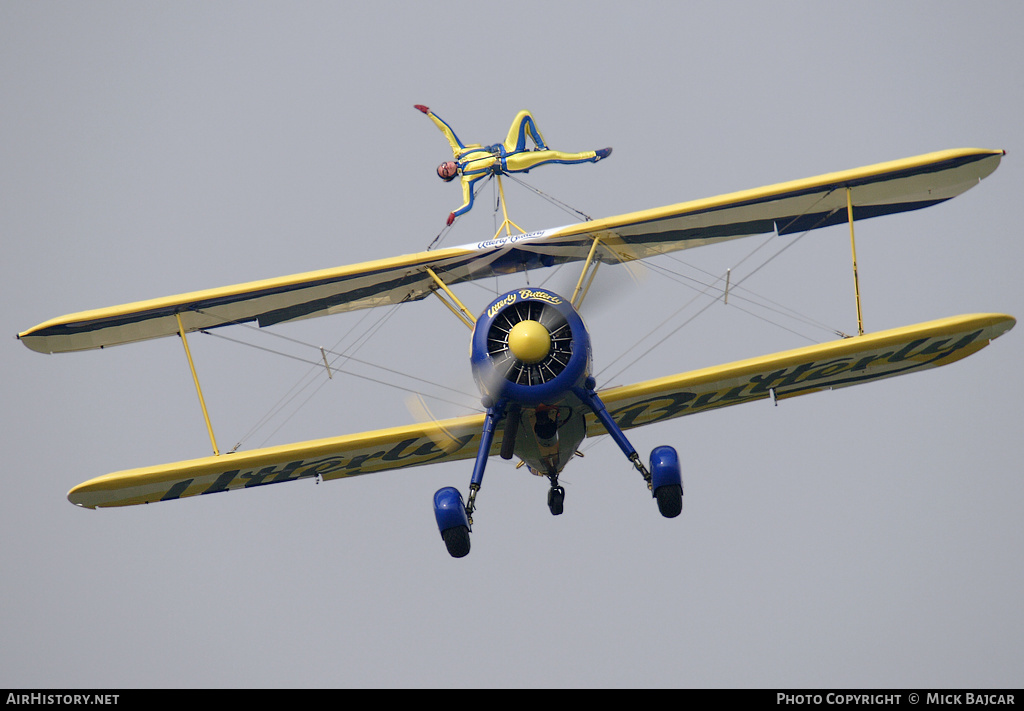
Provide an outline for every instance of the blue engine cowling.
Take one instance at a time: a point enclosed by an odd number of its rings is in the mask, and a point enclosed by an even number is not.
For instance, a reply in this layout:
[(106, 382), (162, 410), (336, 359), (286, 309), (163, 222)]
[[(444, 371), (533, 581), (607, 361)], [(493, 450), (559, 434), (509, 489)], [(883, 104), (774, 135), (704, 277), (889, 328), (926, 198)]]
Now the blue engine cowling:
[[(581, 317), (569, 301), (552, 292), (537, 288), (521, 288), (507, 293), (494, 300), (477, 320), (472, 339), (471, 362), (474, 377), (482, 393), (496, 402), (501, 401), (530, 405), (556, 401), (572, 388), (581, 385), (591, 371), (591, 348), (589, 336)], [(524, 362), (516, 357), (509, 345), (509, 333), (516, 324), (525, 320), (537, 321), (550, 335), (550, 350), (540, 361), (531, 363)]]

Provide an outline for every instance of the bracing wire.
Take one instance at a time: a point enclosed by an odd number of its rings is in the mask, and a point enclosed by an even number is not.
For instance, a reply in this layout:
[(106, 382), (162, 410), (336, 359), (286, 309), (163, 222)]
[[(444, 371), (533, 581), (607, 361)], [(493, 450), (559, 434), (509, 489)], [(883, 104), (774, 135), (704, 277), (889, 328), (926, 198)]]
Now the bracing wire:
[[(368, 361), (357, 358), (347, 353), (339, 353), (331, 349), (324, 349), (325, 353), (372, 368), (384, 371), (390, 374), (402, 377), (470, 398), (476, 398), (475, 395), (448, 386), (415, 376)], [(239, 339), (233, 338), (217, 332), (204, 330), (200, 332), (224, 340), (301, 362), (311, 366), (318, 372), (323, 368), (323, 360), (312, 360)], [(337, 366), (332, 362), (332, 372), (339, 372), (373, 382), (382, 382), (372, 377), (345, 369), (344, 364)], [(320, 347), (278, 334), (269, 334), (275, 335), (302, 346), (319, 351)], [(384, 384), (409, 392), (418, 392), (385, 381)], [(464, 404), (437, 397), (433, 398), (451, 404), (460, 405)]]
[[(793, 333), (811, 342), (818, 342), (812, 338), (762, 316), (749, 309), (736, 305), (736, 301), (746, 302), (761, 309), (789, 318), (808, 326), (842, 337), (848, 337), (845, 333), (810, 316), (786, 306), (763, 295), (755, 293), (737, 284), (731, 284), (729, 288), (730, 303), (737, 309)], [(724, 292), (721, 288), (669, 268), (664, 265), (652, 263), (647, 267), (657, 273), (688, 288), (699, 291), (699, 287), (709, 287), (716, 292)], [(674, 254), (664, 254), (664, 256), (715, 280), (715, 284), (722, 282), (725, 276), (717, 276), (677, 258)], [(748, 292), (751, 296), (747, 297), (743, 294)]]
[(580, 210), (550, 195), (527, 183), (521, 179), (509, 173), (504, 173), (504, 175), (520, 185), (533, 192), (547, 201), (551, 204), (556, 206), (569, 214), (583, 218), (584, 221), (593, 221), (593, 218)]
[[(695, 289), (698, 293), (655, 327), (602, 369), (597, 375), (601, 375), (616, 363), (688, 308), (702, 296), (718, 288), (715, 284), (724, 280), (724, 275), (711, 283), (705, 285), (703, 290)], [(717, 299), (710, 301), (695, 313), (665, 335), (612, 375), (604, 378), (605, 384), (612, 381), (686, 326), (716, 303)], [(813, 225), (795, 237), (736, 282), (733, 288), (738, 287), (765, 266), (831, 217), (837, 210), (832, 210), (824, 215)], [(738, 264), (742, 264), (771, 241), (803, 215), (811, 211), (815, 205), (826, 198), (831, 190), (811, 206), (763, 243), (750, 251)], [(792, 332), (797, 333), (746, 309), (740, 309), (747, 313)], [(809, 320), (810, 325), (817, 325), (843, 337), (847, 334), (821, 325)], [(686, 263), (676, 259), (681, 263)]]
[[(841, 337), (849, 337), (844, 332), (826, 325), (806, 315), (759, 295), (756, 296), (771, 306), (757, 303), (750, 299), (736, 294), (734, 298), (754, 303), (760, 307)], [(513, 175), (506, 174), (509, 178), (571, 214), (579, 215), (589, 222), (593, 219), (581, 211), (547, 194)], [(743, 281), (752, 276), (828, 218), (835, 214), (836, 210), (832, 210), (814, 225), (776, 252), (746, 275)], [(736, 306), (737, 309), (801, 337), (812, 342), (816, 342), (811, 338), (777, 322), (771, 320), (748, 309)], [(674, 275), (680, 279), (693, 281), (703, 287), (711, 286), (658, 265), (650, 264), (650, 269)], [(781, 232), (785, 232), (796, 220), (811, 211), (835, 190), (830, 190), (802, 213), (783, 226)], [(767, 245), (771, 238), (754, 248), (735, 265), (733, 269), (740, 266)], [(680, 259), (674, 254), (663, 252), (665, 256), (698, 271), (704, 271)], [(737, 290), (748, 291), (740, 288), (740, 281), (731, 287)], [(551, 279), (553, 272), (544, 281), (541, 286)], [(707, 272), (703, 272), (709, 276), (714, 276)], [(719, 282), (722, 277), (716, 277)]]
[[(427, 247), (426, 251), (430, 251), (446, 237), (452, 229), (455, 223), (451, 225), (447, 225), (439, 231), (439, 232)], [(476, 198), (485, 185), (490, 182), (493, 175), (490, 175), (480, 183), (473, 195), (473, 201), (475, 202)]]
[[(277, 338), (315, 351), (323, 357), (328, 354), (334, 357), (330, 364), (331, 371), (341, 373), (410, 393), (416, 394), (469, 410), (473, 409), (465, 404), (439, 395), (430, 395), (411, 387), (406, 387), (393, 382), (357, 372), (345, 367), (347, 363), (352, 362), (442, 390), (474, 401), (476, 396), (439, 383), (405, 373), (359, 358), (354, 355), (390, 318), (396, 309), (392, 308), (373, 323), (342, 352), (337, 350), (341, 343), (357, 329), (369, 314), (369, 311), (329, 349), (322, 349), (318, 346), (272, 331), (259, 328), (250, 324), (222, 319), (224, 325), (240, 325), (252, 331)], [(323, 360), (312, 360), (207, 330), (202, 329), (201, 333), (309, 364), (310, 368), (240, 439), (232, 451), (236, 450), (278, 416), (309, 388), (315, 384), (314, 390), (265, 438), (264, 443), (274, 436), (287, 422), (291, 420), (328, 381), (317, 377), (324, 368)], [(218, 317), (208, 312), (198, 311), (209, 316)]]
[[(328, 353), (333, 357), (328, 369), (406, 392), (424, 395), (418, 390), (347, 369), (346, 365), (350, 362), (381, 370), (392, 376), (398, 376), (473, 399), (474, 395), (357, 358), (355, 354), (394, 314), (393, 308), (373, 322), (349, 347), (339, 352), (339, 345), (362, 324), (368, 313), (343, 335), (331, 349), (324, 349), (291, 337), (244, 323), (223, 320), (224, 325), (235, 323), (264, 334), (273, 336), (319, 352), (325, 360)], [(649, 332), (604, 367), (597, 375), (603, 374), (701, 298), (714, 291), (722, 291), (720, 284), (724, 280), (685, 262), (674, 255), (662, 253), (679, 263), (703, 273), (711, 279), (707, 282), (682, 274), (663, 265), (651, 265), (652, 269), (694, 290), (695, 295)], [(243, 437), (235, 446), (235, 450), (282, 412), (318, 380), (315, 376), (323, 366), (323, 361), (309, 359), (204, 330), (206, 334), (306, 363), (311, 368)], [(834, 214), (835, 210), (825, 214), (820, 220), (769, 256), (729, 287), (734, 299), (745, 301), (763, 309), (845, 336), (845, 334), (762, 297), (756, 297), (774, 305), (768, 306), (736, 293), (743, 283)], [(701, 315), (717, 302), (717, 298), (711, 300), (605, 380), (611, 382)], [(590, 221), (591, 217), (515, 177), (504, 172), (507, 177), (569, 213)], [(305, 406), (326, 383), (322, 378), (319, 383), (291, 413), (267, 436), (268, 440)], [(742, 265), (787, 229), (791, 222), (742, 258), (736, 266)], [(739, 310), (805, 338), (812, 339), (748, 309), (736, 306)], [(428, 250), (438, 244), (451, 230), (446, 226), (430, 243)], [(465, 404), (434, 395), (426, 396), (462, 408)], [(474, 199), (489, 180), (490, 176), (475, 190)], [(560, 270), (554, 269), (544, 283)], [(813, 211), (813, 204), (803, 214)]]

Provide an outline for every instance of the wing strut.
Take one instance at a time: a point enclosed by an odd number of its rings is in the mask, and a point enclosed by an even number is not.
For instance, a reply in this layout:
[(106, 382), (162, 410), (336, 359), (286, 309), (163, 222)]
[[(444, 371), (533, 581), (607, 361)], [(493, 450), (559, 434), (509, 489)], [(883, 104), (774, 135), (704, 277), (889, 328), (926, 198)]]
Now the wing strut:
[(863, 336), (864, 332), (858, 274), (855, 242), (854, 233), (854, 220), (851, 194), (853, 189), (847, 185), (846, 190), (846, 195), (848, 219), (850, 230), (853, 275), (858, 326), (858, 335)]
[[(593, 243), (587, 257), (583, 267), (576, 287), (570, 301), (575, 308), (579, 309), (585, 297), (596, 274), (597, 269), (600, 265), (600, 261), (595, 261), (594, 257), (602, 237), (598, 236), (593, 239)], [(584, 288), (584, 281), (587, 276), (588, 270), (590, 270), (590, 275)]]
[(442, 280), (437, 275), (431, 268), (427, 267), (426, 272), (445, 293), (452, 301), (447, 300), (436, 290), (433, 292), (450, 311), (472, 330), (475, 326), (475, 318)]
[(218, 457), (220, 453), (217, 445), (205, 402), (188, 344), (185, 331), (183, 326), (179, 312), (175, 312), (179, 332), (197, 392), (212, 446), (214, 455)]

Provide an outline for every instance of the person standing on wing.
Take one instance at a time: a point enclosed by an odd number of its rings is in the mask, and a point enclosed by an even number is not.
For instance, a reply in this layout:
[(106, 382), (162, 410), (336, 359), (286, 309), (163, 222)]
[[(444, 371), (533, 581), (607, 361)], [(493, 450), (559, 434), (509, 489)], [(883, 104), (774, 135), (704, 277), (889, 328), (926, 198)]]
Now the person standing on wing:
[[(550, 163), (560, 163), (567, 164), (589, 162), (595, 163), (609, 156), (613, 150), (608, 148), (580, 153), (566, 153), (549, 149), (537, 127), (532, 115), (527, 111), (519, 112), (512, 124), (504, 143), (485, 146), (478, 144), (463, 144), (448, 124), (423, 105), (415, 105), (416, 109), (427, 115), (445, 135), (453, 151), (454, 160), (443, 163), (437, 168), (437, 175), (447, 183), (460, 175), (463, 192), (463, 205), (448, 215), (447, 224), (452, 225), (455, 219), (471, 209), (474, 198), (473, 189), (476, 182), (492, 174), (526, 172), (537, 166)], [(527, 136), (534, 142), (535, 149), (526, 149)]]

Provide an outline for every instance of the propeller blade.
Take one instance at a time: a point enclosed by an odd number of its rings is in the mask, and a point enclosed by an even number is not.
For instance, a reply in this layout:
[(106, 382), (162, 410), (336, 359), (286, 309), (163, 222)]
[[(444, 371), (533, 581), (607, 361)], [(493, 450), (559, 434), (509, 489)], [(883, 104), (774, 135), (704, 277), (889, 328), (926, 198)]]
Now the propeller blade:
[(450, 453), (459, 447), (460, 443), (453, 434), (444, 427), (431, 411), (422, 396), (418, 393), (410, 396), (406, 399), (406, 406), (412, 416), (416, 418), (418, 422), (432, 425), (425, 433), (437, 447), (446, 453)]

